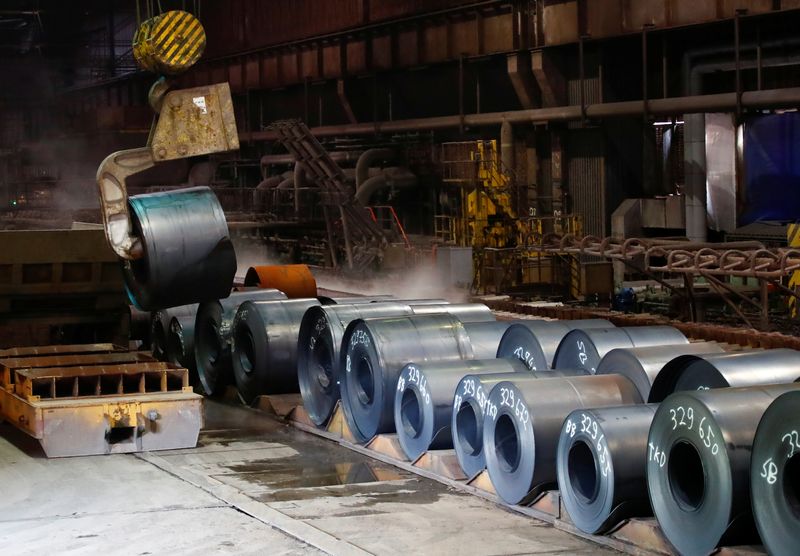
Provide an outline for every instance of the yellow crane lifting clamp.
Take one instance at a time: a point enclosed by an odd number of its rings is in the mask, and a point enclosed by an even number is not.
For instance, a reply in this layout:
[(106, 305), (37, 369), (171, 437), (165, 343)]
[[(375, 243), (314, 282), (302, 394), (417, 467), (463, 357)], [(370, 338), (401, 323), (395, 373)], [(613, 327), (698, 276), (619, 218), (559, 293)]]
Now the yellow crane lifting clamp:
[(140, 67), (145, 70), (166, 75), (177, 75), (191, 68), (202, 56), (206, 43), (206, 36), (204, 28), (198, 19), (190, 13), (179, 10), (171, 10), (145, 21), (138, 27), (134, 35), (132, 48), (135, 60)]

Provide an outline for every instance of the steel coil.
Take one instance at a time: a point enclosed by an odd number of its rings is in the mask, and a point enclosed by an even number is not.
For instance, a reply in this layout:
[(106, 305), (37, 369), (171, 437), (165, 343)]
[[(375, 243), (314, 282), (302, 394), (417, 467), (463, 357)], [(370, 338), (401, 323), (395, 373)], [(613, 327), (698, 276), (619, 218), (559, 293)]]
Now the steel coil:
[(198, 306), (195, 328), (194, 354), (200, 388), (205, 395), (218, 394), (221, 388), (232, 381), (232, 372), (230, 346), (231, 340), (231, 324), (239, 305), (245, 301), (261, 301), (287, 299), (283, 293), (274, 289), (250, 289), (233, 292), (228, 298), (203, 303)]
[(742, 387), (769, 384), (777, 384), (793, 382), (800, 376), (800, 351), (788, 349), (770, 349), (772, 350), (700, 355), (685, 355), (675, 358), (666, 364), (653, 383), (649, 399), (652, 402), (661, 402), (673, 392), (731, 387)]
[(510, 326), (501, 339), (495, 356), (515, 358), (524, 361), (530, 370), (544, 370), (552, 368), (553, 358), (560, 342), (569, 332), (576, 329), (599, 328), (614, 328), (613, 324), (603, 319), (585, 319), (587, 320), (557, 321), (529, 320), (520, 322)]
[(130, 324), (130, 339), (133, 340), (141, 341), (141, 347), (146, 349), (150, 347), (152, 327), (152, 317), (151, 313), (138, 309), (132, 305), (128, 305)]
[(340, 397), (340, 360), (342, 340), (346, 327), (357, 319), (398, 317), (419, 314), (453, 314), (465, 320), (489, 318), (485, 304), (448, 304), (439, 300), (414, 300), (410, 302), (379, 302), (357, 305), (339, 305), (311, 307), (303, 317), (300, 328), (298, 346), (298, 379), (305, 409), (312, 421), (318, 426), (323, 426), (330, 418)]
[(411, 361), (425, 362), (472, 359), (474, 353), (467, 333), (461, 321), (450, 314), (430, 314), (384, 319), (353, 320), (346, 329), (343, 338), (340, 359), (342, 408), (351, 431), (358, 441), (365, 442), (377, 434), (394, 432), (394, 413), (392, 405), (399, 375), (403, 367)]
[(235, 315), (231, 328), (231, 356), (233, 372), (239, 395), (244, 403), (251, 404), (257, 396), (264, 394), (278, 394), (298, 392), (297, 369), (297, 348), (300, 323), (305, 312), (311, 307), (320, 304), (316, 299), (295, 299), (297, 300), (245, 301), (240, 305)]
[(556, 454), (560, 433), (565, 419), (575, 409), (624, 405), (642, 403), (638, 391), (628, 379), (619, 375), (598, 376), (580, 376), (518, 381), (514, 379), (497, 383), (489, 394), (486, 404), (483, 426), (483, 442), (487, 470), (494, 488), (500, 498), (510, 504), (518, 504), (533, 500), (541, 492), (557, 485)]
[(190, 315), (186, 316), (174, 316), (170, 319), (167, 337), (166, 353), (167, 361), (174, 364), (189, 370), (190, 381), (192, 385), (197, 384), (197, 379), (196, 366), (194, 356), (194, 337), (195, 315)]
[(688, 339), (676, 328), (668, 326), (644, 326), (640, 327), (626, 327), (599, 329), (573, 330), (563, 338), (557, 349), (553, 362), (553, 368), (584, 368), (594, 375), (601, 359), (613, 349), (620, 348), (642, 347), (664, 345), (689, 344)]
[(800, 391), (795, 390), (778, 396), (769, 406), (761, 419), (755, 434), (750, 471), (752, 509), (760, 536), (768, 553), (777, 556), (788, 556), (797, 554), (800, 537), (800, 411)]
[(622, 520), (631, 517), (653, 515), (647, 494), (646, 470), (648, 433), (657, 408), (656, 404), (575, 410), (567, 417), (562, 428), (557, 451), (557, 477), (562, 500), (571, 520), (581, 531), (592, 534), (605, 534)]
[(681, 555), (707, 555), (720, 545), (757, 543), (759, 538), (753, 520), (750, 496), (750, 469), (753, 441), (758, 423), (772, 401), (785, 392), (800, 390), (799, 384), (720, 389), (708, 391), (689, 391), (672, 394), (661, 403), (652, 422), (648, 439), (647, 477), (649, 496), (654, 513), (665, 537)]
[(190, 304), (188, 305), (159, 310), (152, 313), (150, 338), (151, 336), (151, 349), (153, 357), (161, 361), (169, 361), (168, 348), (170, 325), (172, 318), (176, 316), (184, 317), (195, 316), (199, 305), (197, 304)]
[(317, 296), (317, 283), (308, 266), (304, 264), (296, 264), (292, 265), (275, 265), (250, 267), (246, 273), (244, 280), (244, 286), (277, 289), (285, 293), (288, 298), (312, 298)]
[(195, 187), (175, 191), (139, 195), (128, 198), (133, 235), (140, 239), (143, 252), (142, 258), (123, 261), (123, 276), (129, 298), (138, 308), (149, 311), (224, 298), (230, 294), (237, 265), (223, 210), (213, 192), (207, 187)]
[(661, 370), (666, 364), (677, 356), (686, 355), (698, 355), (724, 353), (723, 349), (717, 344), (712, 342), (698, 342), (685, 344), (628, 348), (619, 348), (613, 349), (603, 356), (598, 365), (596, 374), (622, 374), (632, 381), (639, 391), (644, 400), (649, 400), (651, 386)]

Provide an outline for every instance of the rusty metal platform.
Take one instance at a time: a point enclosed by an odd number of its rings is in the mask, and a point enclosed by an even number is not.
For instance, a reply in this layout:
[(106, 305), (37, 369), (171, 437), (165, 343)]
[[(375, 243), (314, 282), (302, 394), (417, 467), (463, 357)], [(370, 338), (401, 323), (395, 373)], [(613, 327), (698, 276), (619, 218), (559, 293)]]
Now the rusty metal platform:
[(0, 416), (39, 441), (48, 457), (57, 457), (186, 448), (195, 446), (203, 420), (202, 397), (193, 393), (189, 380), (188, 370), (168, 363), (158, 362), (146, 353), (128, 352), (110, 344), (50, 346), (4, 350), (0, 352)]

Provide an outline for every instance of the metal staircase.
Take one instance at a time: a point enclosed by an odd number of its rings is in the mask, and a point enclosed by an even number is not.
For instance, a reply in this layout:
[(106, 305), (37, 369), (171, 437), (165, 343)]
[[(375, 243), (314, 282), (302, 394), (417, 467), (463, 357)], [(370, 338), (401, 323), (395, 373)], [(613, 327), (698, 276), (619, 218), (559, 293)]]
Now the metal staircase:
[(355, 200), (352, 189), (348, 186), (343, 172), (303, 122), (298, 120), (281, 120), (273, 123), (269, 128), (277, 133), (279, 140), (289, 153), (293, 155), (298, 163), (302, 164), (307, 174), (319, 188), (326, 223), (331, 261), (334, 266), (338, 266), (337, 251), (343, 249), (346, 255), (348, 268), (352, 270), (363, 270), (382, 258), (384, 249), (388, 243), (385, 233), (373, 219), (365, 206)]

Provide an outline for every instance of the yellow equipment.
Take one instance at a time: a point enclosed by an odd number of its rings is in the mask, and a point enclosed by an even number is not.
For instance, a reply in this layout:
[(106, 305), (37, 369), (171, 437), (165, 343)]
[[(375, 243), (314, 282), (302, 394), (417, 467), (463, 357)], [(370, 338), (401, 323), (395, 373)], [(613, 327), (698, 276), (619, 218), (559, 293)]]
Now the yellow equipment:
[(206, 43), (205, 31), (199, 20), (190, 13), (179, 10), (173, 10), (144, 21), (136, 31), (133, 40), (133, 54), (138, 65), (145, 70), (167, 75), (174, 75), (184, 72), (195, 64), (203, 54)]

